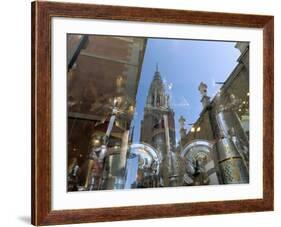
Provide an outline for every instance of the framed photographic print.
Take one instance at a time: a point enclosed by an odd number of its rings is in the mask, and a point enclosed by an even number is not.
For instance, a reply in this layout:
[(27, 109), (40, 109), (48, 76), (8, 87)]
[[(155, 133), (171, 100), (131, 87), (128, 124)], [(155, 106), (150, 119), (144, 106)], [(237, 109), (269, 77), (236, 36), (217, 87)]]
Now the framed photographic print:
[(274, 194), (273, 174), (273, 94), (274, 18), (270, 16), (129, 7), (37, 1), (32, 3), (32, 224), (37, 225), (68, 224), (73, 223), (124, 220), (244, 212), (273, 211)]

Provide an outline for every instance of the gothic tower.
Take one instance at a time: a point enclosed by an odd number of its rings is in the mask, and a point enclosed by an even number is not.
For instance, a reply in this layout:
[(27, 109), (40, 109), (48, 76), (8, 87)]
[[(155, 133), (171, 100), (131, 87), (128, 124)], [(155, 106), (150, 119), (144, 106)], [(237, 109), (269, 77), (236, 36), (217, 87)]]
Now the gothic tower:
[(144, 109), (144, 115), (143, 119), (141, 123), (141, 136), (140, 141), (149, 144), (155, 148), (156, 148), (159, 153), (162, 160), (162, 164), (160, 170), (160, 179), (162, 186), (170, 186), (171, 170), (173, 163), (171, 157), (175, 150), (175, 130), (174, 113), (169, 104), (169, 96), (166, 94), (164, 85), (159, 71), (158, 70), (158, 66), (156, 66), (156, 70), (152, 81), (149, 90), (147, 97), (146, 105)]

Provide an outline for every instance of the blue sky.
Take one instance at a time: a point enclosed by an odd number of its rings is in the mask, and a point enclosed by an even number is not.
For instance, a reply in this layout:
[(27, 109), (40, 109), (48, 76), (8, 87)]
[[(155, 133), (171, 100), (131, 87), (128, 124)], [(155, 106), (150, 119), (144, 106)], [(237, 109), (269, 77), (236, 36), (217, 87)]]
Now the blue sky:
[(152, 39), (148, 39), (142, 69), (137, 95), (137, 99), (136, 112), (134, 120), (134, 142), (138, 142), (140, 135), (140, 123), (143, 118), (143, 112), (149, 87), (154, 75), (157, 63), (162, 78), (166, 86), (166, 90), (170, 97), (170, 103), (175, 113), (176, 133), (177, 141), (179, 138), (179, 126), (178, 119), (182, 115), (186, 118), (186, 129), (191, 128), (188, 124), (196, 121), (202, 109), (200, 93), (197, 88), (202, 80), (208, 87), (208, 95), (213, 97), (221, 86), (214, 83), (225, 81), (237, 64), (237, 60), (240, 54), (239, 50), (235, 48), (235, 42), (209, 41), (191, 40), (157, 39)]

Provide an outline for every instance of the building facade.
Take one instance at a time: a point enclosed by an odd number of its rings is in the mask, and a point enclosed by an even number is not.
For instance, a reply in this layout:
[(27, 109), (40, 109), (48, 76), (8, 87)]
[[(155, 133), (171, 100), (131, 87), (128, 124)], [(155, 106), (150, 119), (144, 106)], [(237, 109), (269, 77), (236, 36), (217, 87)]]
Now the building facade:
[(93, 35), (88, 35), (68, 34), (67, 39), (67, 50), (68, 72), (67, 76), (68, 142), (68, 176), (69, 174), (68, 187), (68, 191), (85, 190), (97, 190), (106, 188), (110, 189), (122, 187), (128, 144), (131, 138), (131, 124), (135, 107), (136, 96), (144, 54), (146, 46), (146, 38)]
[[(198, 88), (201, 95), (202, 111), (199, 117), (187, 133), (182, 122), (180, 132), (181, 137), (180, 144), (181, 148), (189, 146), (194, 142), (203, 140), (209, 143), (209, 153), (204, 156), (205, 162), (200, 161), (202, 172), (205, 172), (209, 179), (209, 184), (249, 183), (249, 92), (249, 45), (245, 42), (237, 43), (236, 46), (241, 52), (237, 65), (213, 99), (211, 100), (207, 93), (207, 85), (202, 82)], [(183, 116), (181, 122), (185, 121)], [(184, 152), (185, 155), (189, 152)], [(194, 164), (190, 167), (193, 168)]]
[(180, 164), (179, 155), (176, 151), (175, 131), (175, 127), (174, 112), (170, 106), (169, 100), (169, 96), (166, 92), (158, 67), (156, 69), (153, 79), (150, 85), (149, 91), (147, 96), (146, 105), (144, 109), (144, 114), (143, 119), (141, 123), (141, 133), (140, 142), (148, 144), (155, 148), (159, 155), (161, 159), (160, 176), (160, 186), (172, 186), (177, 185), (180, 177), (180, 170), (179, 172)]
[(68, 73), (68, 156), (69, 168), (68, 191), (92, 190), (163, 187), (249, 183), (249, 48), (249, 44), (245, 42), (238, 42), (236, 46), (241, 52), (237, 65), (213, 99), (208, 96), (208, 85), (203, 82), (200, 83), (198, 89), (201, 95), (202, 110), (199, 117), (187, 132), (184, 115), (178, 119), (180, 126), (179, 130), (180, 140), (176, 143), (175, 113), (170, 104), (170, 100), (157, 65), (147, 94), (143, 117), (140, 123), (140, 141), (133, 143), (132, 139), (133, 129), (132, 121), (136, 103), (136, 96), (145, 48), (146, 40), (142, 38), (126, 37), (105, 37), (93, 36), (86, 42), (75, 63)]

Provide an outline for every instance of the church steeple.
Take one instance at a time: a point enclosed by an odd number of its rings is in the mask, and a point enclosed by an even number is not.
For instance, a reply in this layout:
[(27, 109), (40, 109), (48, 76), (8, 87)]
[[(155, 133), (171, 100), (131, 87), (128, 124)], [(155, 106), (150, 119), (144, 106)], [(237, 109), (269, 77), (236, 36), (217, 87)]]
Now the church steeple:
[(141, 134), (140, 141), (149, 144), (157, 150), (162, 158), (163, 158), (160, 171), (161, 185), (166, 186), (172, 185), (174, 181), (175, 176), (174, 171), (176, 165), (172, 165), (175, 163), (172, 157), (172, 152), (175, 151), (175, 129), (174, 114), (173, 110), (169, 107), (169, 97), (166, 93), (164, 84), (162, 80), (161, 75), (159, 71), (158, 64), (156, 64), (156, 67), (152, 81), (148, 92), (146, 105), (144, 109), (144, 116), (141, 125)]
[(165, 89), (164, 84), (162, 80), (161, 75), (158, 68), (158, 62), (156, 65), (156, 70), (154, 74), (153, 80), (152, 80), (147, 98), (146, 106), (148, 107), (161, 108), (168, 108), (169, 104), (168, 103), (168, 97), (165, 92)]
[(156, 63), (156, 70), (154, 74), (154, 79), (158, 79), (162, 81), (162, 79), (160, 73), (158, 69), (158, 63)]

